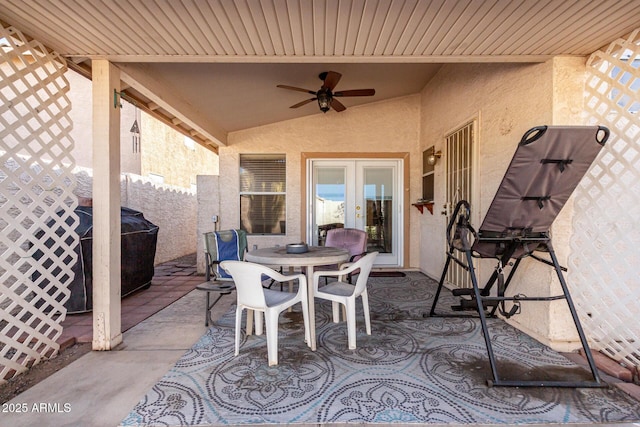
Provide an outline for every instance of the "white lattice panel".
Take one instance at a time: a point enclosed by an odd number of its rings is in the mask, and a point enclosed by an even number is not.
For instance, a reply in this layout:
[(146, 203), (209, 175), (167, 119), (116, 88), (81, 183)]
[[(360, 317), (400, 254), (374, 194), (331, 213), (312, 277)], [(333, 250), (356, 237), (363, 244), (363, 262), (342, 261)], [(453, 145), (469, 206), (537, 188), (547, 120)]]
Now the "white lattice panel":
[(70, 137), (71, 123), (68, 114), (71, 106), (67, 97), (68, 83), (65, 78), (66, 62), (56, 54), (48, 52), (38, 41), (28, 40), (18, 31), (11, 27), (5, 28), (0, 25), (0, 183), (1, 189), (0, 201), (0, 383), (58, 351), (59, 347), (56, 342), (62, 332), (61, 322), (66, 314), (64, 303), (69, 297), (68, 287), (73, 278), (72, 268), (77, 258), (74, 249), (78, 242), (74, 229), (78, 220), (73, 211), (77, 202), (72, 193), (75, 183), (72, 170), (75, 165), (71, 153), (73, 142)]
[(640, 296), (640, 108), (640, 30), (636, 30), (626, 39), (617, 40), (604, 51), (595, 52), (588, 61), (588, 76), (586, 88), (586, 106), (589, 124), (603, 124), (611, 130), (611, 136), (603, 151), (576, 191), (576, 213), (574, 219), (574, 237), (571, 243), (569, 278), (572, 285), (572, 293), (583, 314), (582, 319), (584, 328), (594, 348), (627, 365), (640, 365), (640, 323), (638, 319)]

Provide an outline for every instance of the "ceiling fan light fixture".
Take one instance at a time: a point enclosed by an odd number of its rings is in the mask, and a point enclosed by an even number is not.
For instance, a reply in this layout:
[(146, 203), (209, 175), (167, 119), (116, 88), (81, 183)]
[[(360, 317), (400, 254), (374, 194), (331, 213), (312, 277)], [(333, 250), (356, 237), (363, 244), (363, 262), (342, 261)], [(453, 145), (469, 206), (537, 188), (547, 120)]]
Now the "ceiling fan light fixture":
[(317, 99), (319, 106), (320, 110), (325, 113), (330, 109), (331, 99), (332, 98), (330, 93), (329, 92), (324, 90), (320, 90), (317, 94)]
[(338, 99), (339, 97), (364, 96), (371, 96), (375, 95), (375, 89), (364, 89), (333, 91), (340, 80), (342, 74), (332, 71), (319, 73), (319, 78), (324, 82), (318, 91), (314, 91), (297, 87), (285, 85), (277, 85), (278, 88), (302, 92), (315, 96), (295, 104), (289, 108), (298, 108), (311, 102), (317, 100), (320, 110), (325, 113), (331, 109), (342, 113), (346, 108)]

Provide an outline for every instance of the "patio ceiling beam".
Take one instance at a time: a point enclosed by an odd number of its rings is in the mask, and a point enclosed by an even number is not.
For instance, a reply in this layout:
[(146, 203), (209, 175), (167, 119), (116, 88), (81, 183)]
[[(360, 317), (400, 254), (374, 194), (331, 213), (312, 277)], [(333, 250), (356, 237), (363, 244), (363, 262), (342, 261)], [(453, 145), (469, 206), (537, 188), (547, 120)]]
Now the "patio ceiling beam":
[(122, 90), (122, 98), (131, 103), (140, 109), (164, 124), (182, 134), (191, 138), (196, 142), (206, 148), (218, 154), (218, 146), (223, 144), (213, 141), (212, 137), (194, 130), (189, 124), (169, 113), (158, 104), (154, 102), (149, 102), (130, 92), (132, 91)]
[[(148, 71), (145, 64), (139, 64), (135, 66), (128, 64), (117, 64), (121, 71), (122, 81), (134, 88), (142, 95), (158, 105), (168, 113), (162, 121), (171, 127), (185, 133), (202, 145), (217, 152), (217, 146), (227, 146), (227, 132), (215, 122), (213, 118), (207, 117), (200, 111), (194, 109), (190, 103), (179, 95), (179, 89), (169, 82), (161, 80), (153, 73)], [(158, 117), (158, 110), (151, 110), (151, 116)], [(176, 118), (182, 122), (179, 127), (172, 122)], [(147, 103), (139, 105), (134, 101), (135, 105), (146, 108)]]
[[(510, 55), (425, 55), (367, 56), (353, 55), (331, 56), (263, 56), (241, 55), (234, 56), (228, 55), (106, 55), (109, 60), (118, 63), (281, 63), (286, 64), (309, 63), (372, 63), (376, 64), (383, 63), (432, 63), (436, 64), (451, 63), (542, 63), (554, 57), (554, 55)], [(91, 58), (92, 55), (83, 54), (83, 58)], [(104, 54), (95, 58), (105, 58)], [(75, 55), (67, 55), (67, 58), (71, 58)], [(573, 55), (581, 57), (585, 55)]]
[[(121, 88), (120, 92), (123, 98), (151, 116), (180, 133), (191, 138), (196, 142), (206, 148), (218, 154), (218, 146), (223, 144), (204, 133), (199, 133), (195, 136), (191, 134), (192, 128), (183, 120), (176, 117), (168, 111), (162, 109), (158, 103), (143, 98), (138, 94), (136, 94), (136, 88), (127, 82), (121, 81)], [(92, 70), (90, 62), (68, 60), (68, 67), (88, 79), (92, 81)]]

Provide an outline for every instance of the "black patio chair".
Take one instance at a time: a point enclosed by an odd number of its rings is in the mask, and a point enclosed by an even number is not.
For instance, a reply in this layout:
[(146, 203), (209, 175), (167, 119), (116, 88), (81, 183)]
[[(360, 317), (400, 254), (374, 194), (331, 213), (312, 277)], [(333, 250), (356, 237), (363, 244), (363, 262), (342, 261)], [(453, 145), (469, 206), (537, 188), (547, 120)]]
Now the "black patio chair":
[[(487, 381), (490, 386), (603, 387), (562, 271), (567, 270), (560, 266), (552, 245), (550, 230), (553, 222), (609, 137), (609, 130), (601, 126), (570, 126), (562, 127), (543, 126), (530, 129), (522, 138), (478, 232), (470, 224), (471, 207), (467, 201), (458, 202), (446, 230), (448, 245), (447, 257), (429, 316), (466, 316), (458, 312), (466, 310), (478, 312), (470, 315), (479, 317), (487, 350), (493, 379)], [(495, 317), (497, 312), (507, 319), (519, 313), (523, 302), (566, 300), (593, 377), (593, 381), (504, 380), (499, 377), (486, 317)], [(561, 285), (562, 295), (546, 296), (510, 295), (505, 293), (521, 262), (526, 256), (553, 267)], [(462, 266), (470, 276), (472, 288), (452, 289), (453, 296), (460, 297), (460, 304), (452, 307), (454, 313), (444, 314), (435, 312), (451, 261)], [(474, 266), (474, 258), (497, 258), (497, 266), (484, 287), (480, 288)], [(505, 280), (505, 269), (511, 263), (511, 269)], [(461, 252), (465, 254), (462, 260), (455, 256)]]

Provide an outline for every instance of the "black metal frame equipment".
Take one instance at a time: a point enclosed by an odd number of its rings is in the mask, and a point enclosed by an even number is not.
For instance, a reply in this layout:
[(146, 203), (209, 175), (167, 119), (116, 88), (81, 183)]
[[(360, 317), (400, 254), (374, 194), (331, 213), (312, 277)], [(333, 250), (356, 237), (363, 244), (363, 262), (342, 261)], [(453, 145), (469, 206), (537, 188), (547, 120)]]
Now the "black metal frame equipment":
[[(429, 315), (433, 317), (464, 317), (477, 315), (459, 313), (465, 310), (477, 311), (486, 345), (492, 376), (488, 381), (489, 386), (544, 387), (604, 387), (599, 375), (563, 274), (566, 269), (560, 266), (551, 241), (551, 225), (609, 137), (609, 130), (601, 126), (541, 126), (530, 129), (522, 138), (478, 232), (470, 224), (471, 207), (465, 199), (457, 203), (446, 230), (448, 248), (444, 267)], [(592, 381), (550, 380), (508, 380), (500, 378), (486, 318), (496, 316), (496, 312), (506, 318), (519, 314), (523, 302), (563, 300), (567, 303), (592, 375)], [(562, 290), (562, 295), (546, 296), (509, 295), (505, 293), (522, 261), (526, 256), (554, 268)], [(454, 313), (445, 314), (435, 312), (450, 267), (452, 262), (459, 264), (470, 276), (472, 288), (452, 289), (453, 296), (460, 297), (460, 305), (452, 307)], [(484, 287), (480, 288), (474, 265), (474, 258), (496, 258), (498, 264)], [(457, 259), (456, 253), (464, 253), (464, 260)], [(507, 266), (511, 267), (507, 276), (505, 272)]]

